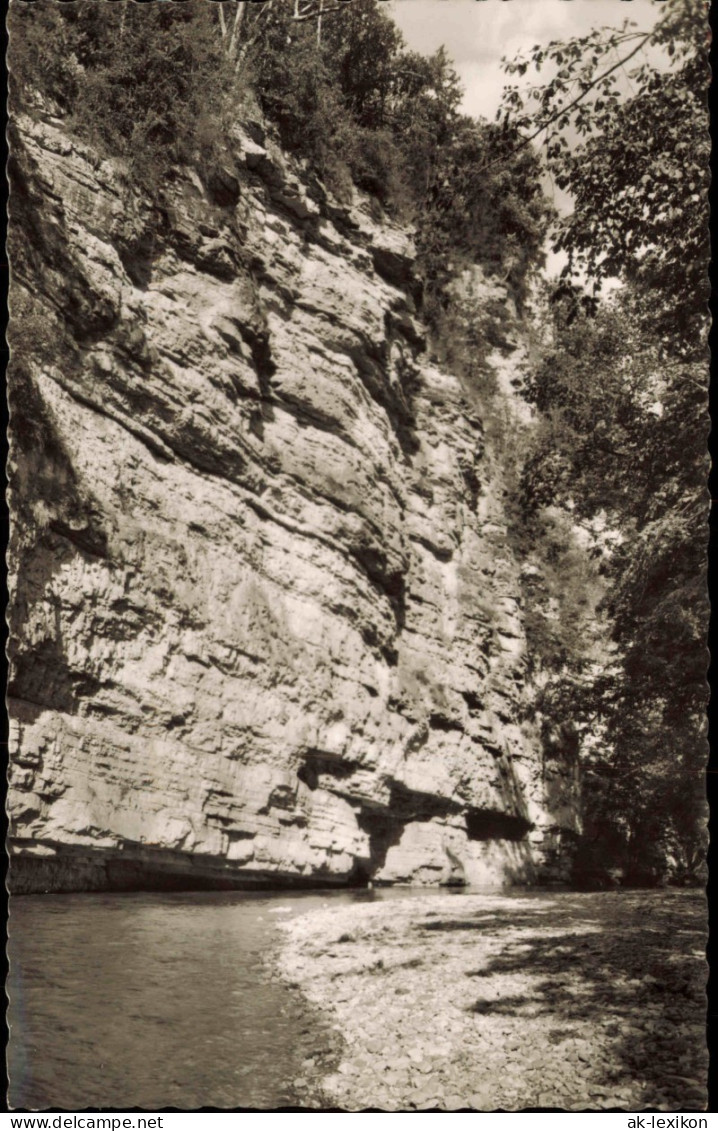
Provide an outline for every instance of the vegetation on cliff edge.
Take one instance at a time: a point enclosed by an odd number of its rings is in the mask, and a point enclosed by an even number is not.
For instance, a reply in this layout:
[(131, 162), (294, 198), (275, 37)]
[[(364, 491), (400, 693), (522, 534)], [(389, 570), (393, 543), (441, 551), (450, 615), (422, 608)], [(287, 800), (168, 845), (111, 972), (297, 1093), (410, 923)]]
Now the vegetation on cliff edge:
[(109, 155), (127, 160), (138, 182), (158, 203), (183, 162), (202, 170), (222, 155), (231, 123), (253, 95), (285, 148), (307, 164), (341, 198), (355, 185), (372, 196), (380, 210), (414, 226), (427, 286), (426, 316), (435, 321), (447, 302), (446, 285), (463, 263), (480, 262), (491, 272), (503, 274), (518, 301), (524, 298), (531, 269), (541, 262), (550, 209), (541, 189), (538, 161), (530, 150), (518, 146), (514, 126), (475, 121), (460, 112), (461, 85), (443, 49), (428, 58), (407, 49), (400, 34), (378, 0), (359, 0), (327, 7), (320, 21), (317, 6), (292, 0), (214, 4), (193, 0), (181, 4), (95, 3), (91, 0), (62, 4), (42, 0), (15, 0), (10, 19), (12, 89), (16, 107), (43, 99), (64, 114), (71, 129)]

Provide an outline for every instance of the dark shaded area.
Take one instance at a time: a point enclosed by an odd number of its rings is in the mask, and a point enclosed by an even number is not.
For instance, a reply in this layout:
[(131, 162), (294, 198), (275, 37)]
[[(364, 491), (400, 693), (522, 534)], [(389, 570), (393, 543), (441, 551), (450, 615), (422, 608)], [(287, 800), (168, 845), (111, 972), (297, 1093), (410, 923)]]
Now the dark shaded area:
[(31, 652), (21, 651), (18, 645), (13, 648), (13, 663), (7, 686), (7, 695), (12, 710), (12, 700), (20, 700), (46, 708), (50, 707), (70, 715), (79, 714), (86, 700), (92, 700), (104, 685), (92, 673), (72, 666), (66, 654), (61, 636), (44, 638)]
[(61, 518), (52, 518), (48, 524), (48, 528), (54, 533), (70, 542), (86, 555), (103, 559), (108, 557), (107, 535), (104, 530), (87, 526), (81, 529), (77, 529)]
[(473, 809), (468, 812), (466, 818), (467, 832), (470, 840), (488, 840), (501, 839), (515, 841), (520, 841), (533, 826), (526, 818), (506, 813)]
[[(363, 333), (357, 333), (350, 343), (339, 336), (332, 344), (336, 351), (349, 357), (355, 366), (357, 375), (369, 394), (385, 411), (405, 457), (409, 460), (418, 451), (419, 445), (416, 433), (415, 398), (420, 386), (420, 372), (413, 355), (422, 351), (420, 345), (410, 345), (408, 351), (403, 349), (393, 362), (399, 381), (395, 382), (389, 379), (391, 365), (392, 343), (400, 338), (406, 341), (406, 333), (403, 328), (399, 331), (396, 317), (390, 311), (386, 311), (384, 319), (385, 337), (377, 341)], [(312, 309), (300, 301), (299, 305), (305, 309)]]
[(116, 247), (120, 260), (127, 274), (135, 286), (144, 290), (149, 286), (152, 276), (154, 258), (158, 250), (156, 233), (148, 228), (129, 237), (121, 233), (117, 239)]
[(389, 849), (399, 843), (404, 830), (404, 822), (385, 810), (373, 809), (364, 806), (356, 818), (359, 826), (370, 838), (370, 856), (368, 860), (356, 862), (352, 878), (352, 882), (367, 883), (384, 865)]
[(249, 326), (242, 326), (242, 335), (249, 346), (263, 396), (268, 396), (270, 392), (270, 381), (277, 368), (272, 356), (269, 329), (264, 327), (259, 329)]
[[(653, 904), (645, 903), (646, 922), (641, 925), (641, 898), (618, 893), (569, 906), (552, 906), (530, 911), (485, 912), (463, 919), (435, 919), (416, 925), (422, 931), (474, 931), (490, 934), (506, 931), (506, 941), (501, 951), (482, 968), (466, 972), (475, 986), (501, 975), (524, 975), (527, 971), (539, 979), (532, 991), (524, 995), (478, 996), (466, 1009), (479, 1016), (550, 1016), (560, 1028), (575, 1022), (590, 1023), (609, 1035), (612, 1059), (604, 1066), (606, 1087), (630, 1080), (644, 1080), (653, 1103), (670, 1104), (671, 1110), (704, 1111), (707, 1085), (702, 1021), (706, 1010), (705, 988), (707, 971), (699, 956), (706, 944), (700, 902), (667, 895), (668, 908), (657, 910)], [(603, 1067), (600, 1061), (592, 1061), (594, 1069)]]
[(88, 345), (102, 338), (117, 325), (119, 312), (114, 303), (94, 287), (68, 246), (65, 238), (66, 216), (61, 202), (54, 200), (50, 203), (42, 191), (44, 184), (42, 173), (27, 151), (17, 130), (12, 130), (10, 139), (14, 152), (8, 163), (10, 229), (8, 243), (9, 252), (12, 257), (16, 284), (25, 285), (31, 293), (35, 292), (38, 280), (48, 279), (53, 304), (76, 341)]
[(240, 185), (238, 180), (231, 170), (223, 166), (217, 166), (209, 171), (205, 178), (206, 187), (211, 200), (221, 208), (232, 208), (238, 203), (240, 196)]
[[(484, 704), (479, 695), (472, 691), (461, 691), (461, 694), (465, 701), (470, 711), (480, 711), (484, 709)], [(477, 494), (478, 492), (478, 480), (477, 482)], [(475, 499), (473, 505), (475, 508)]]
[(389, 806), (392, 814), (403, 822), (426, 821), (436, 817), (442, 818), (459, 811), (459, 806), (451, 800), (427, 793), (426, 794), (411, 790), (400, 783), (392, 783)]
[(349, 777), (355, 772), (357, 767), (354, 762), (344, 761), (341, 757), (328, 752), (316, 749), (310, 749), (305, 752), (305, 760), (297, 772), (297, 777), (312, 790), (317, 789), (319, 775), (329, 775), (339, 782)]
[[(397, 634), (401, 633), (405, 625), (406, 615), (406, 579), (403, 570), (393, 566), (390, 556), (382, 545), (377, 542), (370, 542), (368, 538), (349, 547), (350, 551), (355, 560), (359, 563), (379, 592), (388, 599), (395, 621)], [(371, 630), (363, 635), (371, 635)]]
[[(93, 559), (109, 558), (107, 523), (98, 504), (79, 482), (71, 452), (62, 438), (27, 366), (28, 342), (15, 331), (12, 337), (14, 364), (7, 394), (13, 425), (14, 462), (10, 470), (15, 520), (10, 532), (10, 552), (14, 559), (18, 580), (8, 614), (11, 635), (8, 647), (10, 666), (7, 690), (9, 697), (53, 706), (73, 714), (79, 711), (81, 698), (94, 696), (100, 685), (92, 674), (72, 667), (66, 656), (59, 615), (55, 617), (54, 632), (28, 650), (23, 642), (28, 615), (40, 598), (45, 598), (52, 575), (76, 554)], [(37, 521), (37, 502), (42, 504), (48, 517), (45, 526)], [(23, 332), (31, 335), (36, 328), (31, 316)], [(57, 342), (57, 357), (67, 363), (68, 356)]]
[[(358, 819), (360, 827), (369, 834), (371, 843), (371, 859), (365, 866), (361, 864), (361, 874), (369, 879), (384, 865), (389, 848), (398, 843), (406, 825), (412, 822), (425, 822), (437, 818), (446, 818), (459, 813), (462, 809), (455, 801), (410, 790), (400, 783), (392, 783), (389, 803), (386, 809), (364, 809)], [(519, 842), (532, 826), (522, 817), (504, 813), (476, 809), (466, 812), (466, 825), (469, 839), (478, 840), (504, 839)], [(447, 854), (455, 868), (455, 875), (448, 883), (458, 886), (465, 886), (462, 864), (446, 848)], [(472, 929), (475, 925), (473, 920), (468, 924)]]
[[(357, 818), (359, 826), (370, 838), (370, 854), (368, 859), (357, 861), (348, 882), (367, 883), (384, 866), (389, 849), (399, 843), (407, 824), (414, 822), (426, 822), (435, 818), (444, 819), (459, 815), (464, 809), (459, 803), (451, 799), (410, 790), (401, 783), (393, 781), (387, 806), (363, 803)], [(470, 809), (464, 813), (469, 840), (491, 840), (496, 839), (520, 842), (532, 826), (524, 817), (499, 811)], [(341, 756), (317, 749), (306, 751), (304, 760), (297, 771), (297, 778), (313, 790), (318, 788), (320, 776), (330, 776), (337, 784), (335, 792), (342, 794), (341, 783), (352, 777), (357, 768), (356, 763), (344, 761)], [(455, 867), (456, 875), (447, 882), (464, 887), (463, 867), (458, 859), (454, 859), (447, 847), (447, 855)], [(344, 796), (352, 797), (350, 790)], [(468, 926), (474, 927), (473, 919)]]
[(45, 893), (96, 892), (132, 892), (281, 891), (364, 886), (360, 876), (354, 876), (351, 880), (318, 872), (310, 876), (244, 870), (223, 865), (219, 859), (207, 856), (193, 858), (179, 852), (134, 852), (131, 848), (119, 855), (104, 857), (99, 853), (84, 854), (62, 851), (55, 858), (11, 855), (9, 874), (9, 889), (13, 896)]
[(429, 725), (431, 729), (446, 732), (454, 730), (459, 731), (463, 731), (463, 724), (461, 720), (453, 718), (438, 712), (432, 712), (429, 717)]

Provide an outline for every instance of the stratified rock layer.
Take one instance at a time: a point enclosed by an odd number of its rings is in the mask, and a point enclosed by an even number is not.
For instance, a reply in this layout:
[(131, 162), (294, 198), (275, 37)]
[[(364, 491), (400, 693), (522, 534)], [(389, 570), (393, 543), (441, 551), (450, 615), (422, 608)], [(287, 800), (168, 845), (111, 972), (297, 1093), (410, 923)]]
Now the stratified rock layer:
[[(59, 121), (24, 121), (14, 148), (15, 294), (32, 293), (36, 313), (16, 325), (11, 472), (14, 509), (11, 708), (14, 725), (10, 803), (15, 891), (152, 885), (385, 882), (500, 882), (529, 879), (551, 853), (559, 826), (572, 826), (570, 769), (549, 812), (537, 742), (519, 722), (524, 695), (525, 651), (517, 565), (508, 546), (498, 467), (485, 448), (481, 422), (457, 378), (426, 363), (412, 244), (403, 232), (374, 220), (367, 201), (344, 207), (294, 172), (257, 126), (236, 136), (227, 168), (178, 174), (165, 212), (149, 211), (116, 168), (67, 136)], [(23, 363), (22, 333), (43, 360)]]

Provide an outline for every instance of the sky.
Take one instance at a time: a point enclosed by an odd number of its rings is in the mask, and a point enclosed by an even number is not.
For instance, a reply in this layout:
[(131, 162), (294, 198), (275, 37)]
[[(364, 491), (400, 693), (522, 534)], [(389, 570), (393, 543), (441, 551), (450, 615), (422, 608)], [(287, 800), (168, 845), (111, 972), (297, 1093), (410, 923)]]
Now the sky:
[[(593, 27), (621, 26), (626, 19), (633, 21), (639, 30), (650, 30), (660, 14), (660, 5), (649, 0), (387, 0), (387, 7), (411, 49), (430, 55), (444, 45), (464, 86), (463, 111), (472, 116), (493, 119), (499, 106), (504, 85), (518, 81), (516, 77), (504, 75), (500, 59), (526, 53), (535, 44), (587, 34)], [(544, 189), (560, 212), (571, 211), (571, 199), (545, 178)], [(545, 272), (550, 276), (558, 274), (566, 261), (565, 255), (548, 252)], [(524, 80), (527, 85), (537, 78), (529, 72)]]
[(649, 0), (388, 0), (388, 6), (410, 48), (429, 55), (444, 44), (465, 87), (463, 110), (470, 115), (493, 118), (500, 102), (502, 88), (507, 80), (500, 67), (501, 56), (511, 57), (539, 43), (584, 34), (594, 27), (606, 25), (619, 26), (629, 17), (642, 30), (651, 28), (659, 13), (659, 6)]

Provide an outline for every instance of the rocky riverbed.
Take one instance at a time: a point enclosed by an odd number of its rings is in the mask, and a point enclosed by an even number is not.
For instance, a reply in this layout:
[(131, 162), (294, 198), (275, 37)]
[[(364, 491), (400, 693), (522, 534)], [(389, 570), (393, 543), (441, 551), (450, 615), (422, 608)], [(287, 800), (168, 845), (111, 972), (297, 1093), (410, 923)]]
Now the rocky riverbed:
[(532, 1109), (701, 1111), (706, 1107), (705, 983), (706, 906), (702, 892), (649, 892), (481, 894), (417, 894), (416, 898), (320, 908), (285, 923), (286, 945), (277, 959), (280, 976), (301, 990), (333, 1027), (342, 1046), (330, 1058), (307, 1058), (295, 1087), (307, 1106), (392, 1110)]

